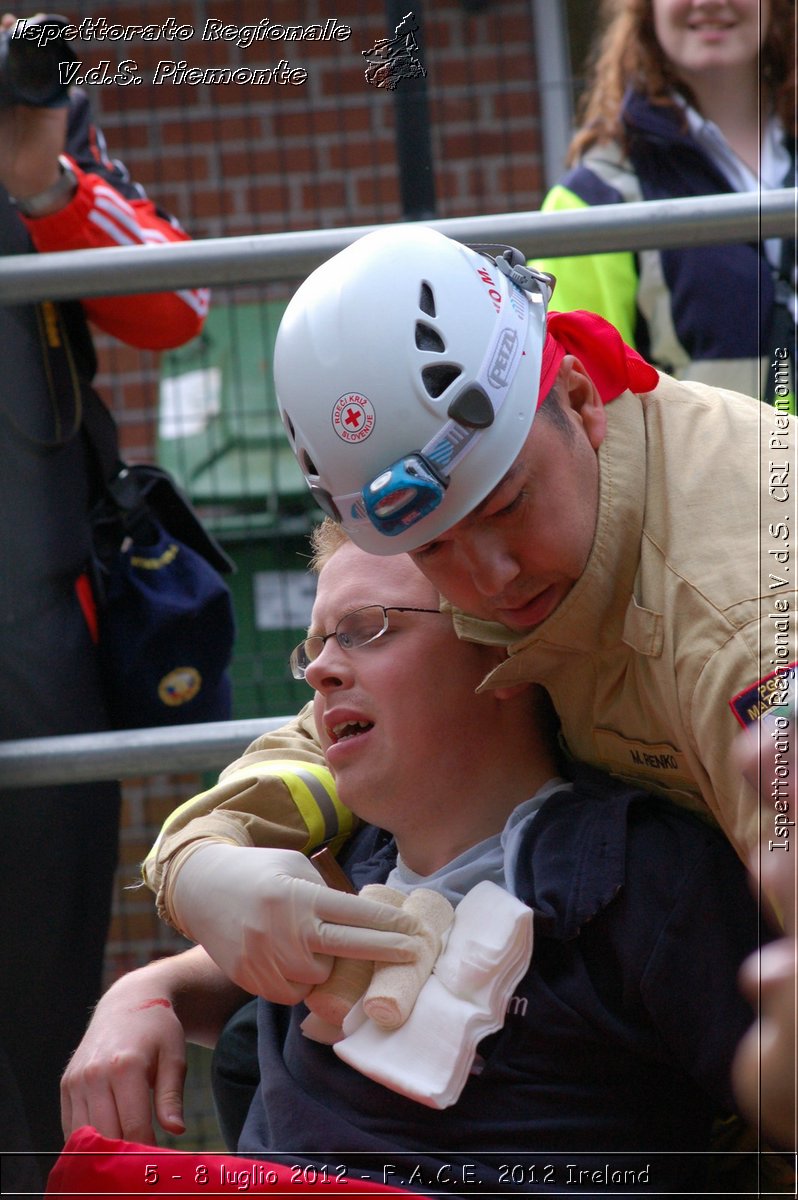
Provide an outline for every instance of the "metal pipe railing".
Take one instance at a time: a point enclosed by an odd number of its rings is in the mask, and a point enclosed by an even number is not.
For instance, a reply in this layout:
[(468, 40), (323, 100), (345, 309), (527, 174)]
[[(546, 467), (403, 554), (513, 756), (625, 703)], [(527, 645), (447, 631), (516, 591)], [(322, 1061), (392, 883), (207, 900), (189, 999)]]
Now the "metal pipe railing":
[[(168, 245), (121, 247), (0, 258), (0, 302), (5, 304), (147, 292), (200, 285), (229, 286), (303, 277), (346, 245), (376, 227), (370, 225), (337, 229), (210, 239)], [(461, 241), (502, 242), (518, 246), (528, 257), (570, 255), (740, 241), (758, 241), (768, 237), (796, 235), (796, 190), (781, 189), (768, 192), (696, 197), (601, 206), (559, 213), (522, 212), (429, 221), (431, 226)]]
[(32, 787), (127, 778), (142, 775), (218, 770), (239, 756), (256, 737), (278, 728), (291, 718), (285, 716), (119, 731), (14, 740), (0, 743), (0, 788)]

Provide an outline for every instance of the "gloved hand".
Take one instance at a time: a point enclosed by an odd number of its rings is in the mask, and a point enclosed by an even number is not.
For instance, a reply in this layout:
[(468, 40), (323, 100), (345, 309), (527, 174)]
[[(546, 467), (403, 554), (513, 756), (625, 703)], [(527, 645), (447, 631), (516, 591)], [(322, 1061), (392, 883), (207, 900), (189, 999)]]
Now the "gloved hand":
[(231, 980), (252, 993), (278, 1003), (293, 1004), (303, 999), (311, 987), (327, 979), (335, 956), (391, 962), (412, 962), (418, 945), (413, 936), (421, 929), (415, 916), (400, 909), (330, 889), (304, 855), (295, 851), (211, 843), (201, 846), (181, 866), (173, 885), (172, 907), (182, 932), (201, 945)]

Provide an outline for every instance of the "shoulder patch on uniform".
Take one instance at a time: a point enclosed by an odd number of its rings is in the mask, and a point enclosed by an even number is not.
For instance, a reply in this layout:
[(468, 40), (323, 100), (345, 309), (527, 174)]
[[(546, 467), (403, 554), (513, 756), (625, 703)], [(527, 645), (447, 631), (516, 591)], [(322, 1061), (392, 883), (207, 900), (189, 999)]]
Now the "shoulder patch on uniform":
[(737, 694), (728, 702), (741, 727), (747, 728), (759, 721), (772, 709), (778, 706), (786, 706), (790, 698), (791, 683), (795, 680), (797, 661), (776, 670)]

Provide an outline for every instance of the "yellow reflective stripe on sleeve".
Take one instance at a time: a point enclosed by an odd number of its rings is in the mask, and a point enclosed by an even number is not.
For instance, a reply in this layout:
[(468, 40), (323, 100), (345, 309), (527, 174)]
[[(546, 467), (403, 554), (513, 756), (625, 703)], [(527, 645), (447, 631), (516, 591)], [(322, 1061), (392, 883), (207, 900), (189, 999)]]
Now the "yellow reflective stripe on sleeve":
[[(244, 765), (226, 775), (222, 785), (226, 790), (238, 779), (246, 780), (275, 778), (284, 784), (308, 832), (308, 839), (303, 849), (303, 853), (336, 839), (345, 840), (354, 828), (354, 816), (339, 801), (331, 773), (326, 767), (297, 760), (268, 760)], [(204, 797), (199, 796), (188, 802), (188, 806), (194, 805)], [(170, 817), (165, 824), (162, 833), (168, 832)], [(183, 804), (173, 817), (188, 807)], [(264, 811), (263, 816), (268, 819), (271, 815)]]
[[(355, 829), (356, 818), (338, 799), (332, 775), (326, 767), (297, 760), (268, 760), (246, 764), (226, 775), (224, 781), (184, 802), (167, 817), (145, 861), (145, 867), (155, 860), (160, 846), (165, 838), (177, 832), (195, 818), (207, 817), (217, 806), (223, 811), (235, 811), (235, 784), (240, 781), (243, 792), (260, 779), (274, 779), (284, 785), (308, 835), (302, 851), (306, 853), (326, 843), (336, 852)], [(250, 800), (242, 810), (243, 814), (274, 821), (276, 817), (265, 808), (259, 813)], [(215, 792), (219, 795), (216, 805), (211, 802)]]
[[(327, 768), (304, 762), (272, 761), (253, 766), (246, 771), (242, 768), (242, 774), (253, 773), (280, 778), (288, 789), (296, 807), (308, 829), (309, 837), (303, 852), (316, 848), (330, 841), (342, 833), (352, 831), (353, 815), (339, 802), (332, 775)], [(226, 781), (236, 777), (237, 772), (231, 772)]]

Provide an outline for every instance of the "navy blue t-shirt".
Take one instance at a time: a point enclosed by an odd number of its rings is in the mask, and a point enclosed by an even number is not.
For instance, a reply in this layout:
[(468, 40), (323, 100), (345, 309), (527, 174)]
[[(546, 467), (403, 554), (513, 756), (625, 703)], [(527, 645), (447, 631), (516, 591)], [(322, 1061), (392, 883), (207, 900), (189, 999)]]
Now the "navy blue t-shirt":
[[(366, 1177), (417, 1190), (473, 1194), (495, 1191), (701, 1191), (713, 1121), (733, 1108), (729, 1070), (735, 1048), (753, 1016), (738, 991), (736, 978), (741, 961), (758, 943), (758, 916), (744, 869), (723, 836), (708, 824), (671, 804), (585, 770), (572, 791), (556, 792), (541, 808), (524, 836), (518, 894), (535, 912), (533, 963), (509, 1003), (504, 1028), (481, 1042), (475, 1067), (456, 1105), (442, 1111), (427, 1108), (368, 1079), (338, 1059), (332, 1048), (306, 1039), (299, 1028), (307, 1010), (259, 1002), (258, 1027), (261, 1082), (239, 1144), (240, 1151), (356, 1177)], [(384, 880), (395, 861), (395, 845), (387, 834), (367, 827), (349, 844), (345, 864), (356, 885)]]

